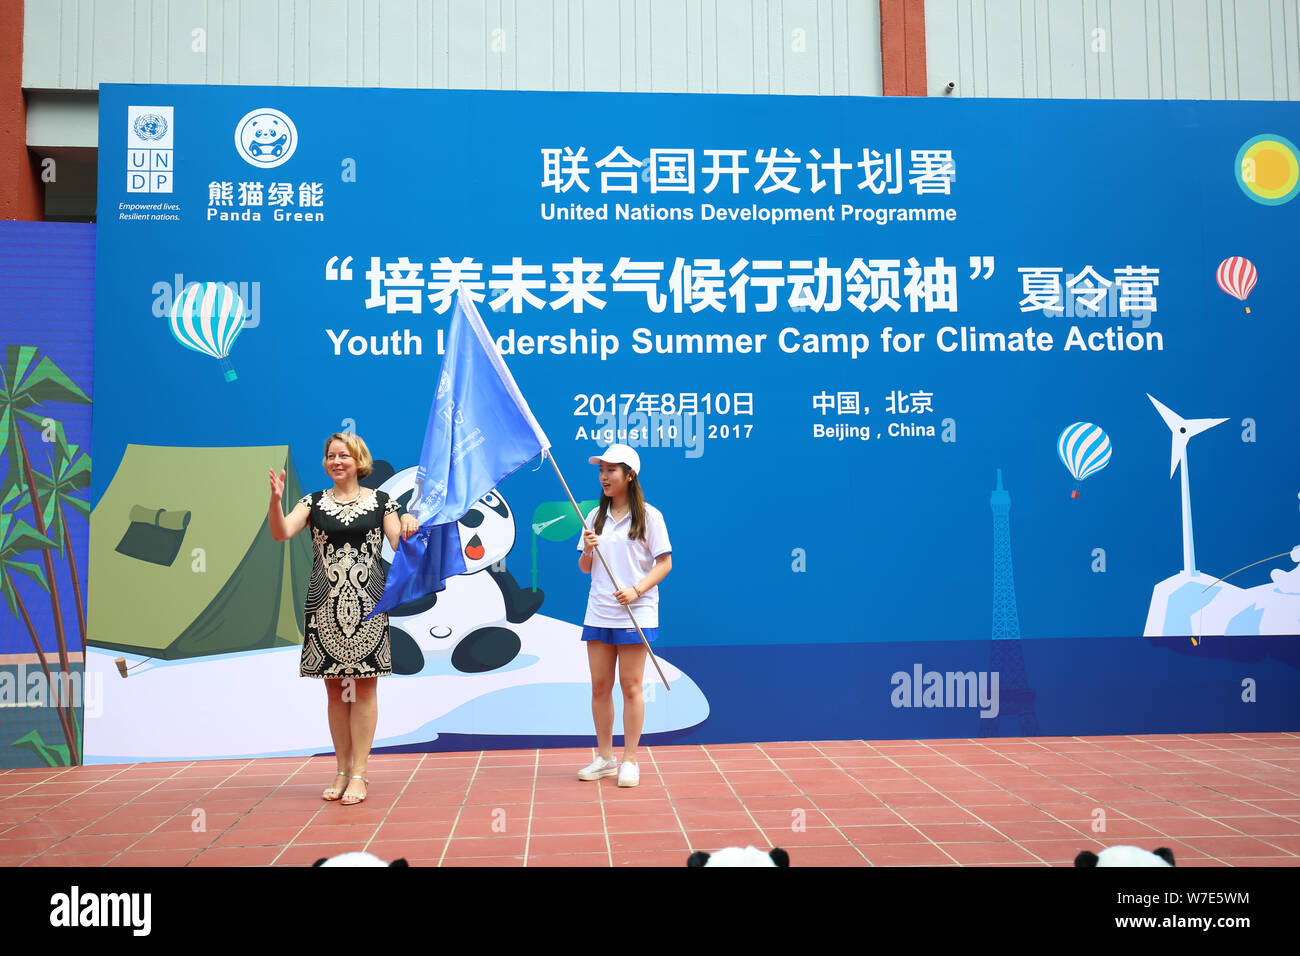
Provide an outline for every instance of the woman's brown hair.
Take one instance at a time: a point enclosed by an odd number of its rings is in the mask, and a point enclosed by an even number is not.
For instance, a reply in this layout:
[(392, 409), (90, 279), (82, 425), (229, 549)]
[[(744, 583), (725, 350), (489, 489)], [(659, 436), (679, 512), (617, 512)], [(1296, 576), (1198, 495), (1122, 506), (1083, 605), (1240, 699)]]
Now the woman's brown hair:
[[(630, 540), (645, 540), (645, 500), (635, 474), (625, 463), (618, 463), (628, 480), (627, 497), (631, 518), (631, 526), (628, 536)], [(593, 529), (597, 535), (601, 534), (609, 507), (612, 502), (608, 496), (602, 493), (597, 514), (593, 524)]]

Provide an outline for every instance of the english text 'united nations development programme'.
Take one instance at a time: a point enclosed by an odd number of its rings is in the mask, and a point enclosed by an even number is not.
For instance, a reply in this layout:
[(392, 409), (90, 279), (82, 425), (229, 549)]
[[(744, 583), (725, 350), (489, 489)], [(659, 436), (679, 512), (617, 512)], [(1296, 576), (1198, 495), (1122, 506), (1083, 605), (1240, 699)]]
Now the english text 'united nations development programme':
[(889, 208), (863, 207), (848, 203), (809, 207), (769, 207), (752, 204), (740, 207), (718, 206), (706, 202), (696, 207), (660, 206), (656, 204), (606, 203), (590, 205), (580, 203), (562, 204), (542, 202), (540, 206), (540, 218), (546, 221), (610, 221), (657, 222), (764, 222), (774, 225), (790, 222), (848, 222), (871, 223), (882, 226), (894, 222), (954, 222), (957, 218), (957, 210), (952, 208), (893, 207)]

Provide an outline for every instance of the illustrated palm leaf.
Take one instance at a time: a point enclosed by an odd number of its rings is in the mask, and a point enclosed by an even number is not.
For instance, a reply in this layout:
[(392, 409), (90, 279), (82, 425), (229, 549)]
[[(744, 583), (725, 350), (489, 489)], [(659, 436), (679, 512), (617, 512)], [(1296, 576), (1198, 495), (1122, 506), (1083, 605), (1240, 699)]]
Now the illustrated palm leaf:
[(14, 589), (12, 574), (21, 573), (37, 582), (44, 590), (48, 591), (48, 583), (42, 570), (36, 563), (20, 560), (20, 556), (34, 549), (51, 549), (56, 547), (54, 542), (31, 526), (19, 520), (11, 513), (0, 513), (0, 587), (11, 613), (18, 617), (17, 595)]
[[(20, 424), (24, 421), (39, 428), (47, 427), (47, 418), (33, 411), (34, 407), (53, 400), (90, 405), (90, 399), (50, 358), (41, 356), (37, 348), (30, 346), (6, 346), (4, 367), (0, 367), (0, 435), (9, 464), (5, 496), (9, 497), (15, 490), (36, 497), (29, 500), (37, 534), (47, 535), (45, 515)], [(58, 584), (55, 575), (51, 550), (59, 547), (46, 536), (47, 545), (41, 549), (46, 589), (50, 599), (51, 613), (62, 674), (72, 673)], [(71, 705), (59, 708), (72, 763), (79, 762), (77, 739)], [(10, 609), (16, 606), (31, 630), (21, 599), (16, 593)], [(44, 653), (34, 632), (32, 636), (45, 668)], [(78, 609), (84, 635), (84, 614), (78, 593)]]
[(0, 369), (0, 436), (9, 460), (9, 473), (11, 482), (21, 470), (21, 455), (17, 453), (20, 442), (18, 431), (20, 418), (38, 427), (43, 427), (44, 418), (29, 411), (32, 406), (51, 401), (64, 401), (79, 404), (91, 404), (91, 399), (48, 357), (40, 356), (37, 347), (9, 345), (5, 350), (5, 363)]
[[(16, 574), (24, 574), (49, 593), (49, 584), (42, 568), (35, 563), (21, 560), (21, 556), (34, 549), (48, 551), (54, 549), (54, 542), (11, 513), (0, 512), (0, 590), (11, 613), (26, 625), (47, 681), (51, 680), (50, 668), (21, 596), (15, 587), (14, 578)], [(50, 765), (71, 765), (71, 746), (59, 745), (48, 746), (41, 742), (39, 746), (25, 739), (13, 742), (14, 746), (25, 745), (33, 746)], [(68, 741), (80, 739), (75, 714), (70, 706), (57, 708), (60, 724)], [(15, 491), (11, 487), (5, 501), (12, 500)], [(60, 761), (54, 762), (48, 754), (60, 754)]]
[[(32, 469), (38, 498), (42, 505), (42, 514), (48, 536), (56, 543), (56, 550), (63, 553), (66, 536), (64, 526), (64, 507), (70, 508), (85, 517), (89, 517), (90, 506), (88, 501), (74, 494), (89, 487), (91, 479), (91, 457), (80, 451), (80, 446), (68, 443), (61, 423), (55, 422), (54, 452), (49, 475)], [(30, 506), (30, 496), (26, 490), (17, 495), (15, 509)], [(7, 505), (17, 491), (16, 487), (7, 492), (3, 503)]]
[(68, 746), (59, 744), (46, 744), (38, 730), (34, 729), (27, 734), (11, 743), (11, 746), (29, 749), (35, 753), (49, 766), (66, 766), (70, 763)]

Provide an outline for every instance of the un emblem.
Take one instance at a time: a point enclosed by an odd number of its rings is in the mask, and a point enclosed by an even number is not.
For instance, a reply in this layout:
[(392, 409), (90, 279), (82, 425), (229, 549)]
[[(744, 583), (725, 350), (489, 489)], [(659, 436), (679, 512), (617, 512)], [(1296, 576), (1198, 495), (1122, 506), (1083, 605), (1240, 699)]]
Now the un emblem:
[(133, 124), (133, 130), (138, 138), (145, 141), (159, 141), (166, 135), (168, 128), (167, 120), (159, 114), (147, 113), (137, 116)]

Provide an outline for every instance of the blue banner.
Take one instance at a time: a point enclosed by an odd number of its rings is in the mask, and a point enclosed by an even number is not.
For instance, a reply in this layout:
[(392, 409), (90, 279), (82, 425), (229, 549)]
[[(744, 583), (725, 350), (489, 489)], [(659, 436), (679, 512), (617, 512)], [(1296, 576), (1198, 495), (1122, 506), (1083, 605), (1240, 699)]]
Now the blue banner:
[[(1284, 103), (771, 97), (107, 85), (101, 90), (95, 502), (103, 500), (128, 446), (287, 448), (307, 490), (324, 486), (318, 447), (329, 432), (354, 427), (384, 464), (376, 476), (396, 495), (413, 495), (425, 408), (408, 400), (414, 381), (435, 388), (458, 288), (476, 303), (580, 499), (599, 494), (587, 458), (616, 440), (638, 447), (646, 498), (664, 513), (674, 544), (674, 570), (662, 586), (660, 647), (670, 663), (679, 647), (689, 680), (658, 696), (663, 731), (707, 735), (721, 718), (827, 737), (906, 733), (907, 718), (863, 719), (891, 701), (893, 668), (869, 679), (869, 711), (829, 659), (823, 680), (787, 702), (754, 692), (755, 673), (722, 664), (762, 644), (796, 659), (831, 645), (973, 642), (1007, 687), (1035, 685), (1032, 657), (996, 646), (1067, 639), (1105, 658), (1118, 640), (1170, 639), (1135, 656), (1148, 669), (1175, 643), (1191, 654), (1240, 638), (1288, 642), (1300, 632), (1300, 451), (1289, 361), (1300, 345), (1292, 307), (1300, 287), (1291, 249), (1300, 224), (1300, 105)], [(565, 650), (583, 619), (588, 581), (573, 565), (578, 528), (550, 471), (519, 470), (457, 525), (478, 556), (424, 609), (392, 624), (409, 638), (405, 681), (476, 674), (474, 732), (550, 735), (527, 716), (582, 693), (582, 662)], [(226, 282), (244, 303), (244, 325), (223, 360), (177, 343), (168, 317), (191, 282)], [(1096, 723), (1091, 708), (1119, 708), (1100, 690), (1054, 714), (1054, 728)], [(458, 733), (441, 711), (403, 727), (403, 747)], [(1043, 656), (1045, 688), (1071, 668), (1064, 653)], [(925, 659), (923, 673), (970, 670)], [(1297, 681), (1288, 657), (1272, 673)]]

